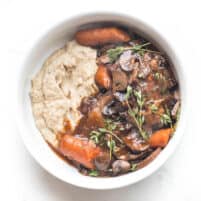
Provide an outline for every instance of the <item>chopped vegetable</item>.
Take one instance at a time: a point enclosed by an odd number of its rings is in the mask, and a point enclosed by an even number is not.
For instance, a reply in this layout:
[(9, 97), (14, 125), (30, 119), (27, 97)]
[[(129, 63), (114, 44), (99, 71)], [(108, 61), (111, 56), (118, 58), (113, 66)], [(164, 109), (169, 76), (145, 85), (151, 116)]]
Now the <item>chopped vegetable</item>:
[(154, 133), (153, 133), (149, 139), (149, 143), (151, 147), (165, 147), (167, 144), (173, 131), (173, 129), (171, 128), (166, 128), (168, 129), (163, 129), (159, 130)]
[(101, 151), (99, 147), (96, 147), (94, 143), (89, 141), (85, 139), (77, 138), (79, 137), (72, 136), (65, 134), (61, 139), (59, 147), (60, 152), (65, 156), (74, 160), (80, 163), (84, 166), (90, 169), (93, 169), (94, 167), (93, 161), (97, 155), (98, 156), (101, 152)]
[(98, 85), (103, 88), (108, 89), (111, 87), (111, 79), (108, 72), (107, 68), (103, 65), (99, 65), (98, 69), (95, 76), (95, 80)]

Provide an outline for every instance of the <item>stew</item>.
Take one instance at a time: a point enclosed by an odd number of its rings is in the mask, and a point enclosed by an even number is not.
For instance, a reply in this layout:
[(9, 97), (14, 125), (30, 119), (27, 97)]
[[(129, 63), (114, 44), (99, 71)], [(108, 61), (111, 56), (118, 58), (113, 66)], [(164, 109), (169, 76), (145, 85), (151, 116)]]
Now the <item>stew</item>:
[[(91, 47), (97, 50), (97, 57), (96, 61), (98, 68), (94, 78), (98, 88), (98, 92), (88, 97), (83, 98), (81, 103), (79, 109), (83, 116), (72, 133), (68, 129), (65, 134), (61, 136), (59, 146), (59, 152), (70, 160), (74, 162), (81, 173), (91, 176), (114, 176), (127, 173), (132, 172), (144, 167), (154, 160), (167, 145), (175, 130), (179, 115), (181, 102), (180, 100), (178, 83), (173, 73), (171, 64), (163, 52), (161, 52), (150, 42), (136, 34), (131, 30), (126, 30), (115, 27), (105, 27), (78, 31), (75, 35), (76, 41), (82, 45)], [(67, 126), (69, 122), (64, 122)]]

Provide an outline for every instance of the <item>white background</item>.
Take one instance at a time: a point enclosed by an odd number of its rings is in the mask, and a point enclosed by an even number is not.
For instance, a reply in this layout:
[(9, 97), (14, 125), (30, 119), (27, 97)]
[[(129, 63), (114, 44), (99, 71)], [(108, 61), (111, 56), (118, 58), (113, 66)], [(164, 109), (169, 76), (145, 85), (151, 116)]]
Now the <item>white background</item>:
[[(201, 100), (201, 66), (200, 62), (201, 58), (201, 7), (198, 1), (193, 0), (189, 1), (170, 0), (166, 1), (158, 0), (129, 0), (111, 0), (91, 1), (83, 0), (79, 1), (73, 0), (54, 1), (48, 0), (0, 0), (0, 126), (0, 200), (31, 201), (128, 201), (170, 201), (174, 200), (181, 201), (201, 201), (201, 129), (200, 116), (201, 110), (200, 106)], [(23, 60), (25, 55), (36, 39), (50, 27), (68, 17), (82, 12), (95, 11), (118, 11), (138, 17), (151, 25), (167, 38), (179, 54), (181, 60), (187, 76), (186, 82), (188, 86), (189, 104), (189, 114), (186, 120), (187, 127), (183, 140), (175, 153), (158, 172), (137, 184), (121, 189), (106, 191), (91, 191), (71, 186), (58, 180), (42, 169), (31, 157), (25, 148), (20, 138), (15, 121), (14, 109), (16, 97), (16, 79)]]

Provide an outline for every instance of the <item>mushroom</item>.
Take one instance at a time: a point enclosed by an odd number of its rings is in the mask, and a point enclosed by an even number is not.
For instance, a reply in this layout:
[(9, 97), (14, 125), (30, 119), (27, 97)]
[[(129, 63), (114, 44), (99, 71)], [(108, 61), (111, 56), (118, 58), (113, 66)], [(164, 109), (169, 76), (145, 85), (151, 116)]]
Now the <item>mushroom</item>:
[(126, 99), (126, 93), (124, 92), (116, 92), (113, 94), (116, 99), (121, 102), (124, 102)]
[(132, 129), (130, 133), (127, 136), (123, 137), (124, 143), (134, 152), (138, 152), (136, 153), (141, 152), (147, 150), (149, 148), (149, 144), (144, 141), (141, 137), (139, 133), (138, 133), (136, 129)]
[(131, 161), (136, 160), (143, 157), (148, 153), (146, 152), (140, 152), (142, 153), (134, 154), (129, 153), (122, 155), (121, 154), (118, 158), (118, 159), (123, 160), (124, 160), (128, 161), (133, 160)]
[(131, 72), (135, 67), (135, 57), (136, 56), (132, 55), (132, 51), (130, 50), (123, 52), (120, 57), (119, 60), (120, 65), (122, 69), (123, 70), (127, 72)]
[(116, 175), (121, 173), (125, 173), (129, 171), (131, 167), (130, 163), (128, 161), (122, 160), (117, 160), (113, 162), (112, 166), (113, 174)]
[(122, 108), (122, 104), (118, 101), (116, 101), (112, 100), (112, 101), (108, 103), (108, 104), (103, 107), (102, 113), (107, 116), (111, 116), (112, 115), (120, 113), (118, 112), (123, 112), (125, 110), (123, 106)]
[(174, 106), (172, 110), (171, 109), (171, 114), (175, 119), (178, 112), (180, 105), (180, 101), (177, 101)]
[(110, 159), (110, 155), (107, 153), (105, 152), (101, 154), (95, 158), (94, 163), (94, 164), (98, 170), (102, 171), (106, 171), (110, 165), (111, 160)]

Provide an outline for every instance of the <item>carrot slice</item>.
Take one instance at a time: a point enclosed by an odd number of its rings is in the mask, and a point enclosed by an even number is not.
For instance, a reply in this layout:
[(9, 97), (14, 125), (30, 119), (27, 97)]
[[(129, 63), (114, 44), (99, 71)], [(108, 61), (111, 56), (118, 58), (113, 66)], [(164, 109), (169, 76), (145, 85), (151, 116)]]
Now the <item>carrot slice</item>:
[(111, 79), (108, 72), (107, 68), (103, 65), (99, 65), (98, 69), (95, 76), (95, 80), (97, 84), (101, 87), (108, 89), (111, 87)]
[(170, 136), (173, 132), (173, 129), (171, 128), (166, 128), (168, 129), (163, 129), (159, 130), (152, 134), (152, 135), (149, 139), (149, 143), (151, 147), (165, 147), (167, 144), (169, 140)]
[(128, 42), (130, 39), (129, 35), (127, 33), (120, 29), (113, 27), (108, 27), (106, 28), (97, 28), (85, 30), (78, 31), (75, 35), (76, 40), (79, 44), (89, 46), (104, 45), (102, 44), (121, 42)]
[(84, 166), (90, 169), (93, 169), (94, 167), (93, 160), (99, 155), (101, 151), (100, 148), (96, 147), (96, 145), (91, 141), (86, 140), (81, 138), (69, 135), (65, 134), (67, 135), (64, 135), (60, 142), (59, 147), (60, 152), (65, 156), (72, 160), (76, 161), (80, 163)]

